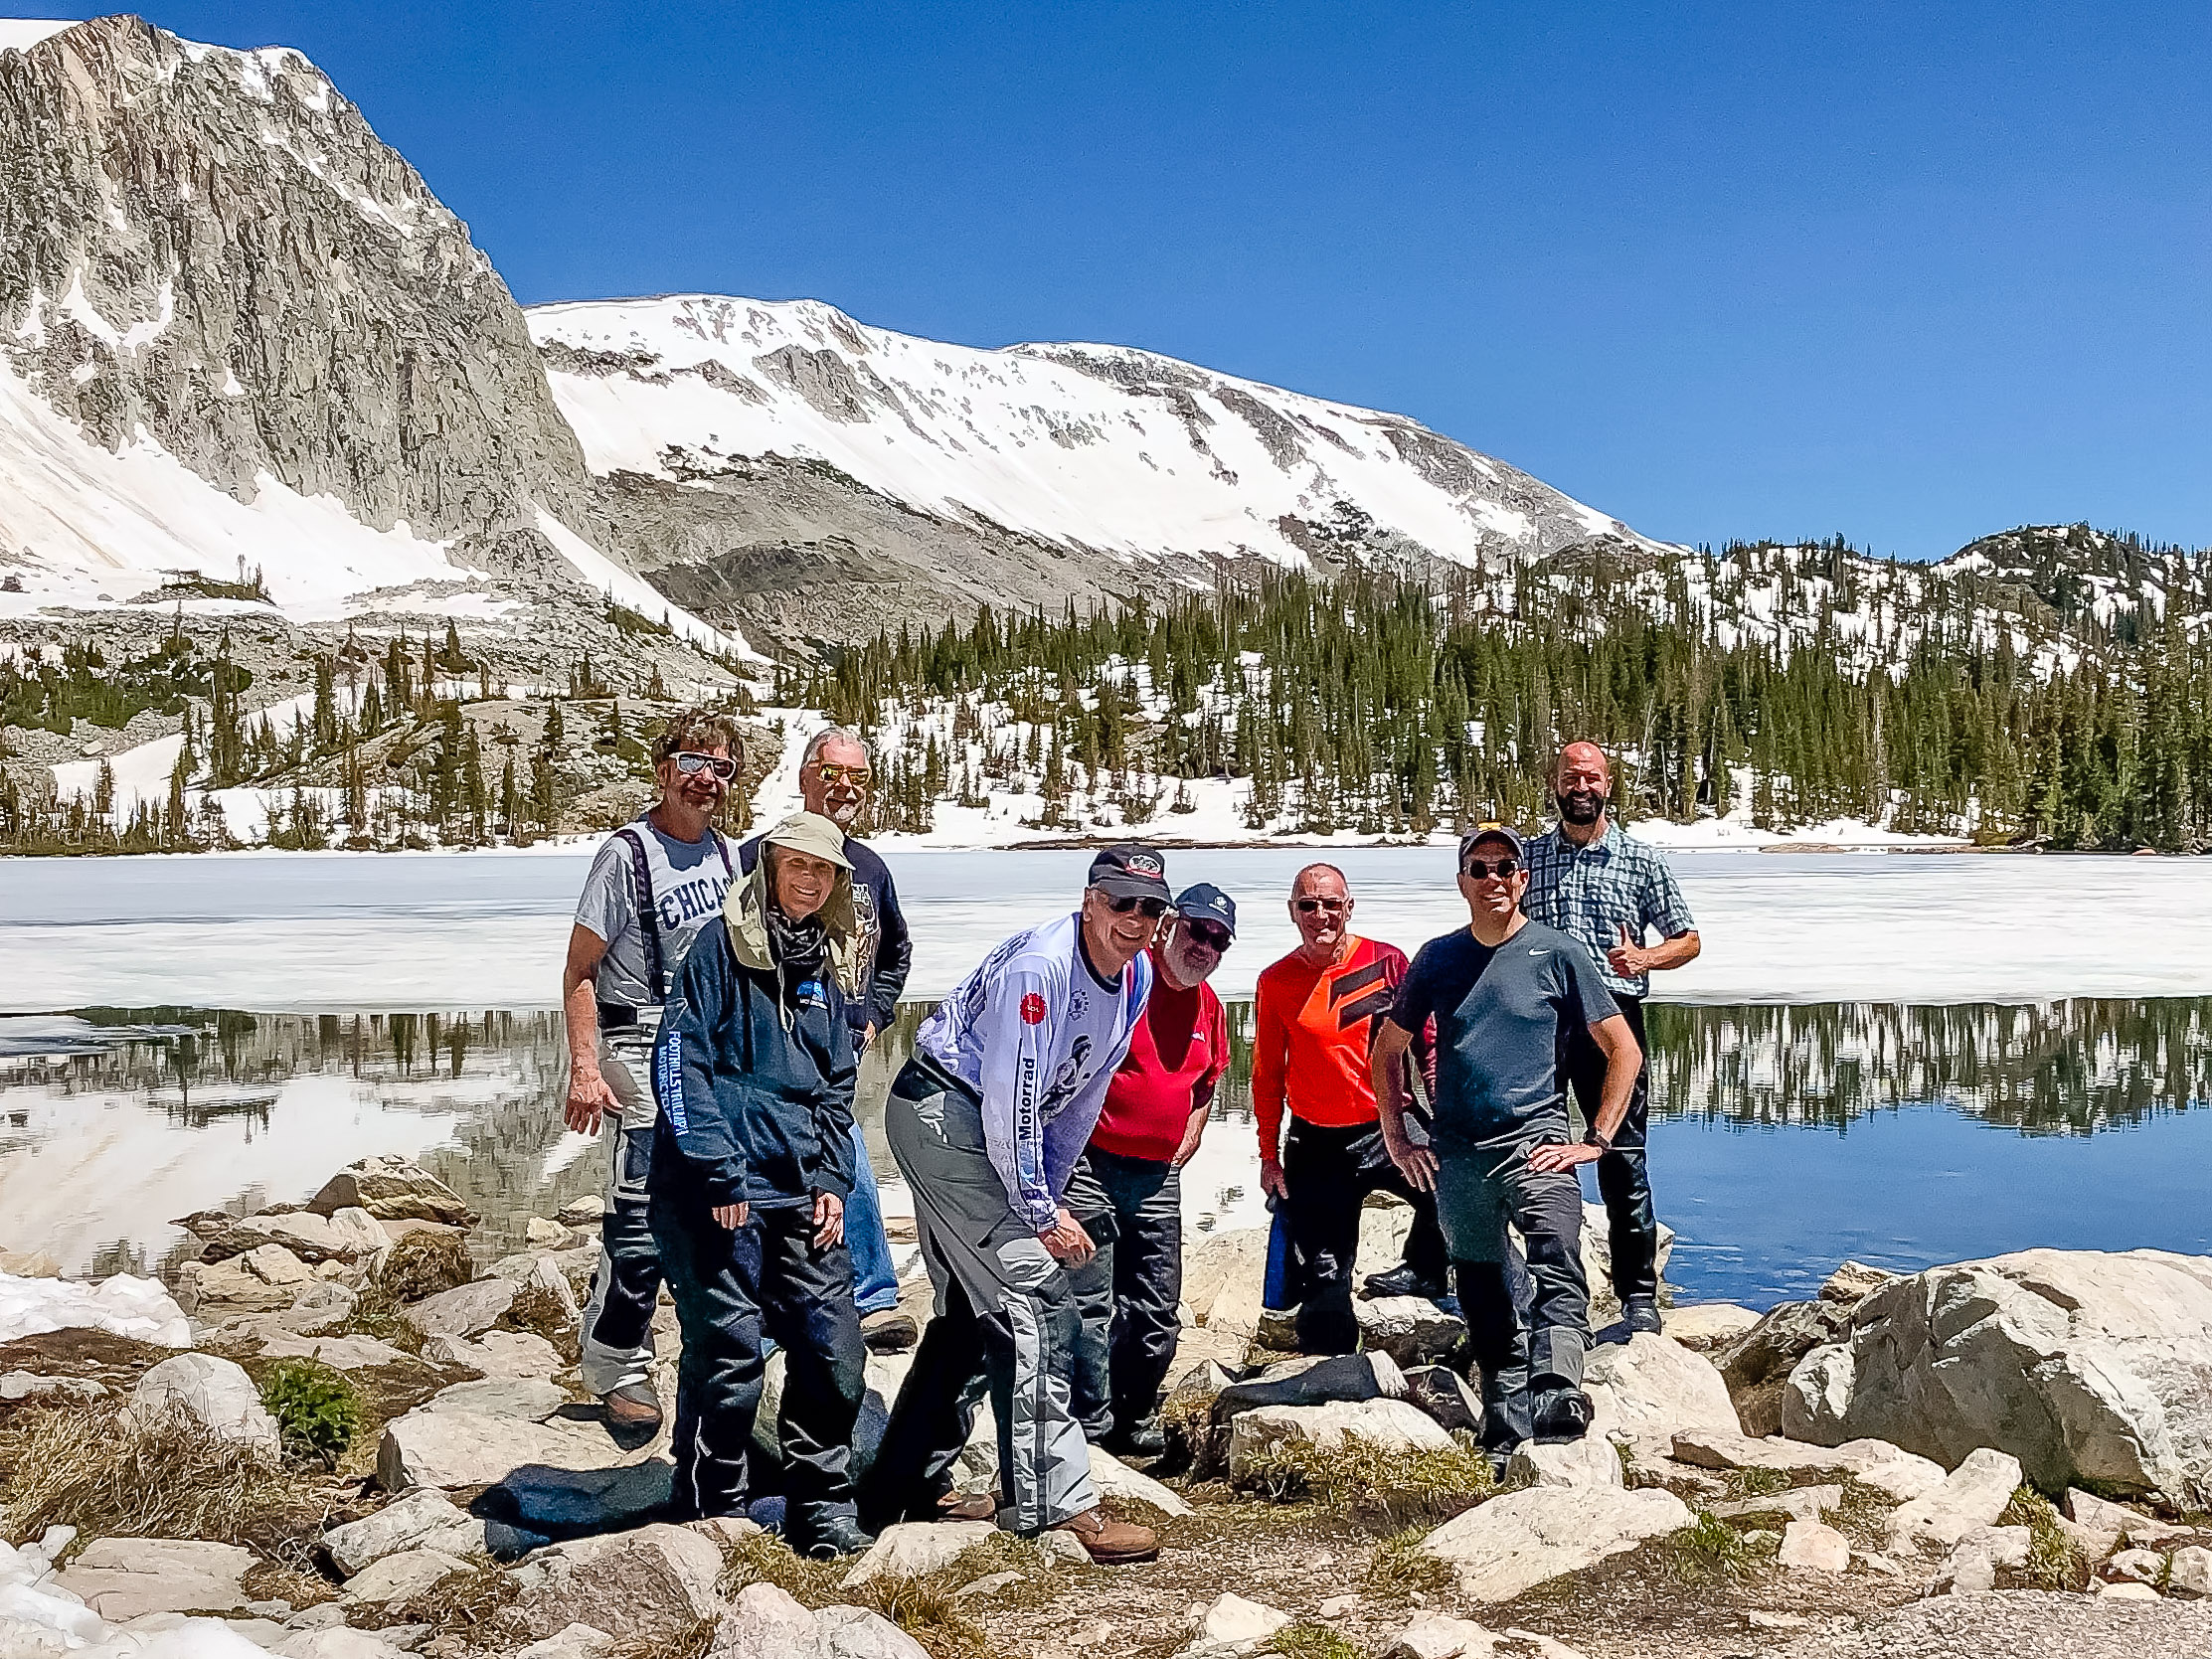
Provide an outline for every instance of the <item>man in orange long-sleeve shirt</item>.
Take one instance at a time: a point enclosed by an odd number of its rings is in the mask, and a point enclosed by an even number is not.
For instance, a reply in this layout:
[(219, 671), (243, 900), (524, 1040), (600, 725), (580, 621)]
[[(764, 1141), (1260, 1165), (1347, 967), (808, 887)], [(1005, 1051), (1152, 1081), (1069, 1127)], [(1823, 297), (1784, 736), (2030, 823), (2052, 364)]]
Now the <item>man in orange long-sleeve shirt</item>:
[[(1389, 1190), (1415, 1204), (1416, 1216), (1402, 1266), (1371, 1284), (1383, 1294), (1446, 1294), (1446, 1253), (1437, 1222), (1434, 1195), (1414, 1190), (1391, 1161), (1382, 1139), (1369, 1065), (1377, 1018), (1389, 1011), (1409, 963), (1401, 950), (1351, 932), (1352, 900), (1343, 873), (1324, 863), (1303, 868), (1293, 881), (1288, 909), (1302, 938), (1298, 948), (1262, 971), (1258, 983), (1252, 1080), (1265, 1192), (1283, 1203), (1303, 1282), (1297, 1322), (1299, 1349), (1308, 1354), (1352, 1352), (1359, 1342), (1351, 1291), (1361, 1207), (1370, 1191)], [(1423, 1067), (1430, 1064), (1427, 1042), (1418, 1049)]]

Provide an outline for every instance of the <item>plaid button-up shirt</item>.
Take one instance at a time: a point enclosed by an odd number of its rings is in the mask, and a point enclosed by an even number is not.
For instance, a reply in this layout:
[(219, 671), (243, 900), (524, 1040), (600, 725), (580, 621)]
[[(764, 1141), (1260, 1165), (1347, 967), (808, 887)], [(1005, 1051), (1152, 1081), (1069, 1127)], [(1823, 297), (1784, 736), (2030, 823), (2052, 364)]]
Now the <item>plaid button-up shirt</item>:
[(1619, 926), (1625, 922), (1638, 945), (1646, 941), (1645, 927), (1655, 928), (1664, 939), (1694, 930), (1695, 923), (1670, 867), (1654, 848), (1633, 838), (1609, 819), (1604, 835), (1591, 846), (1579, 847), (1555, 828), (1528, 841), (1525, 848), (1529, 877), (1522, 908), (1531, 918), (1559, 928), (1580, 941), (1593, 956), (1608, 987), (1622, 995), (1641, 998), (1649, 992), (1648, 974), (1626, 979), (1611, 970), (1608, 953), (1618, 941)]

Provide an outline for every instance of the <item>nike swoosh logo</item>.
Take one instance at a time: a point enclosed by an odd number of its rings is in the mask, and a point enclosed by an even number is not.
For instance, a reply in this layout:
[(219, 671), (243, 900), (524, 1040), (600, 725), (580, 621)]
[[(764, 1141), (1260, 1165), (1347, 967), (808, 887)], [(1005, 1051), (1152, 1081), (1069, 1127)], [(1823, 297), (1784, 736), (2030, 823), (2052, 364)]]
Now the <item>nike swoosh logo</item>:
[(1531, 947), (1528, 953), (1532, 956), (1552, 953), (1550, 947)]

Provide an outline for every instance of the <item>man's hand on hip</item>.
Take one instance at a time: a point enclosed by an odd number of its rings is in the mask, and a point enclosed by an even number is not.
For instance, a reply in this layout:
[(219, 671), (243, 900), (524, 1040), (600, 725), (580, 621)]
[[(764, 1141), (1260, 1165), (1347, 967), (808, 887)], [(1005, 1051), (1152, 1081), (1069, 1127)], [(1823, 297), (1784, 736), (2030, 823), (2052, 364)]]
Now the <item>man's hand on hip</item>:
[(1550, 1143), (1537, 1147), (1528, 1154), (1527, 1163), (1530, 1170), (1537, 1173), (1554, 1173), (1569, 1170), (1586, 1163), (1595, 1162), (1601, 1155), (1601, 1149), (1584, 1141), (1566, 1144)]
[(577, 1065), (571, 1068), (564, 1116), (567, 1128), (578, 1133), (596, 1136), (602, 1116), (619, 1116), (620, 1106), (596, 1067)]

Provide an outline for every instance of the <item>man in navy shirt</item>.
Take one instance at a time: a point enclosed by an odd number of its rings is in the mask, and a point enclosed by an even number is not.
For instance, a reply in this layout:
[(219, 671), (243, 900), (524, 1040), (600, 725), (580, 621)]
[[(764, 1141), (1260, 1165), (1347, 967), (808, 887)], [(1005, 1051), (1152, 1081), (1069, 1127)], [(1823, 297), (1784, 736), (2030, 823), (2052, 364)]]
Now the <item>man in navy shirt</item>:
[[(1588, 1288), (1580, 1257), (1582, 1199), (1576, 1166), (1600, 1158), (1625, 1115), (1642, 1055), (1590, 954), (1567, 933), (1528, 919), (1519, 907), (1527, 879), (1521, 840), (1512, 829), (1485, 824), (1461, 840), (1458, 886), (1471, 913), (1467, 928), (1429, 941), (1416, 956), (1375, 1041), (1372, 1064), (1380, 1119), (1390, 1156), (1416, 1189), (1435, 1191), (1485, 1399), (1484, 1444), (1499, 1455), (1522, 1439), (1572, 1440), (1588, 1430), (1592, 1404), (1580, 1386), (1589, 1339)], [(1573, 1143), (1558, 1059), (1567, 1038), (1584, 1030), (1608, 1058), (1604, 1099), (1587, 1140)], [(1434, 1120), (1427, 1146), (1407, 1134), (1401, 1057), (1432, 1018), (1436, 1021), (1438, 1069)], [(1533, 1291), (1525, 1328), (1507, 1287), (1508, 1223), (1523, 1234)]]

